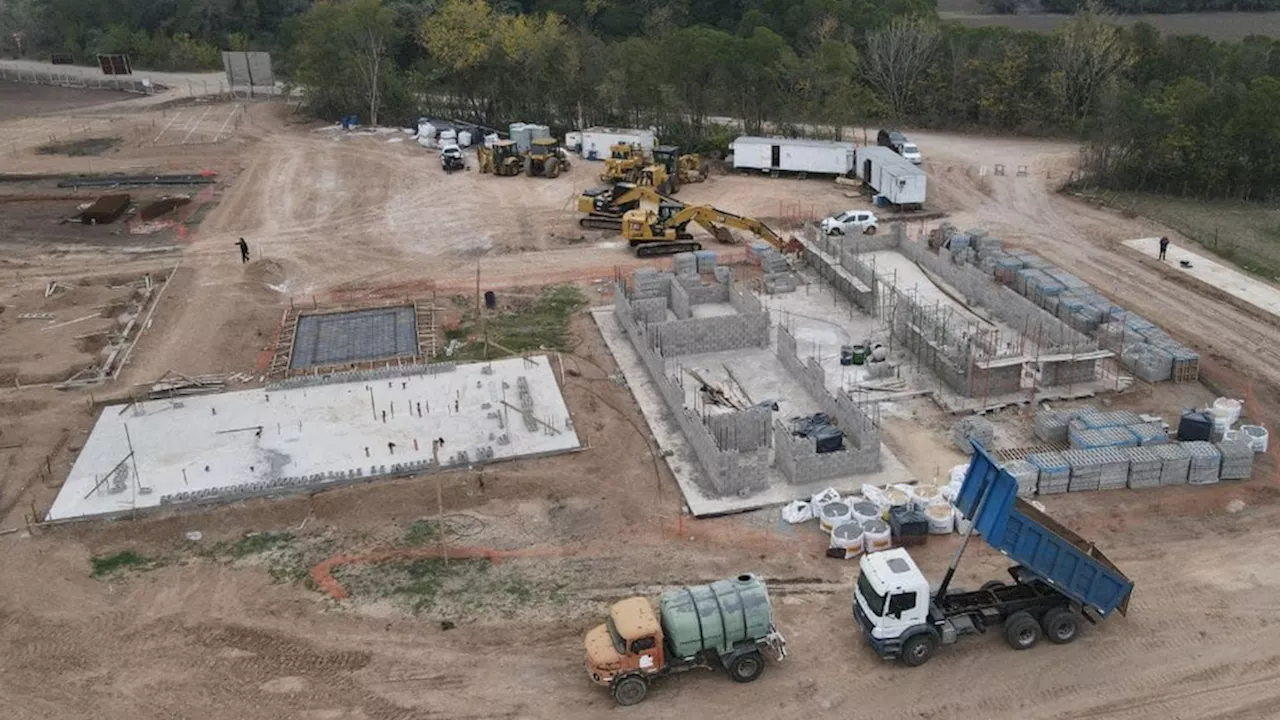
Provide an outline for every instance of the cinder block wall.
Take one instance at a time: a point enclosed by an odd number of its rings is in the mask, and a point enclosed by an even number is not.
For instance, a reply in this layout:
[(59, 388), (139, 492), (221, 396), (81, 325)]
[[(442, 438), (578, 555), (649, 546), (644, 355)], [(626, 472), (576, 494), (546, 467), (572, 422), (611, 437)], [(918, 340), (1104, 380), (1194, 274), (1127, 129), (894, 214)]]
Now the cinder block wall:
[(774, 423), (775, 463), (789, 483), (800, 484), (854, 475), (872, 473), (879, 470), (880, 462), (878, 446), (874, 449), (857, 448), (847, 441), (843, 450), (827, 453), (818, 453), (813, 439), (795, 437), (782, 423)]
[(669, 295), (670, 307), (677, 319), (683, 320), (691, 318), (691, 304), (688, 291), (684, 288), (683, 284), (678, 282), (674, 282), (670, 284), (670, 293)]
[(1084, 361), (1066, 361), (1041, 363), (1041, 385), (1058, 385), (1075, 384), (1093, 381), (1097, 374), (1097, 360), (1088, 360)]
[(747, 409), (728, 413), (708, 415), (705, 419), (705, 423), (720, 450), (753, 450), (769, 446), (771, 435), (769, 429), (773, 411), (764, 407), (753, 407)]
[(821, 406), (824, 412), (831, 416), (853, 446), (874, 453), (876, 465), (878, 469), (880, 443), (879, 430), (872, 418), (847, 396), (833, 396), (825, 387), (825, 371), (812, 357), (802, 364), (797, 354), (795, 337), (785, 328), (779, 326), (777, 356), (784, 367)]
[(973, 397), (1003, 395), (1018, 392), (1021, 388), (1022, 364), (990, 368), (974, 367), (969, 374), (969, 389), (968, 396)]
[(631, 305), (636, 321), (649, 324), (664, 322), (667, 318), (668, 303), (665, 298), (658, 297), (654, 298), (642, 298), (631, 301)]

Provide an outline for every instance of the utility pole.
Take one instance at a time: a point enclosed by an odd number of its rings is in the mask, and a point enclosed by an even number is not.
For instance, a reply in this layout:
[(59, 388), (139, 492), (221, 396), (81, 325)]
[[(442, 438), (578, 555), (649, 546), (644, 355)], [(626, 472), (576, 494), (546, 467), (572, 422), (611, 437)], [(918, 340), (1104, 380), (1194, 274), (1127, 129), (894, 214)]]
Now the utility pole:
[(446, 568), (448, 564), (448, 554), (444, 534), (442, 491), (442, 474), (439, 461), (439, 449), (444, 443), (443, 438), (432, 439), (432, 453), (436, 471), (437, 506), (438, 511), (437, 522), (437, 531), (441, 554)]

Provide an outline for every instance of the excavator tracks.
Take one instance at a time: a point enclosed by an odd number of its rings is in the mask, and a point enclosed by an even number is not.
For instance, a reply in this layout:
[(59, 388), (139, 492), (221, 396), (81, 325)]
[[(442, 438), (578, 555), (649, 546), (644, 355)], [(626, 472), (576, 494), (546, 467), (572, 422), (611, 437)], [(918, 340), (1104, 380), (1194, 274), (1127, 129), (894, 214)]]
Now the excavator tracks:
[(601, 215), (591, 215), (579, 219), (580, 226), (585, 228), (592, 229), (620, 231), (622, 228), (622, 217), (612, 217)]
[(660, 241), (656, 242), (645, 242), (635, 245), (635, 252), (637, 257), (649, 257), (669, 255), (685, 252), (697, 251), (702, 249), (702, 245), (695, 241)]

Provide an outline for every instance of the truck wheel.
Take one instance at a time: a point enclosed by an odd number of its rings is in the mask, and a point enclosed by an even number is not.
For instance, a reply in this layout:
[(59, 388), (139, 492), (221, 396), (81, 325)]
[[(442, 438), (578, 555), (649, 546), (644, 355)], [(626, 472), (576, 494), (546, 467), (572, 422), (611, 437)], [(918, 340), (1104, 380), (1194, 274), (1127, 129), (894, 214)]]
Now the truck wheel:
[(629, 675), (613, 683), (612, 694), (616, 702), (622, 706), (629, 706), (637, 704), (644, 700), (647, 694), (648, 683), (643, 677), (636, 675)]
[(936, 643), (933, 637), (925, 632), (909, 638), (902, 646), (900, 659), (903, 664), (909, 667), (917, 667), (924, 664), (929, 660), (936, 649)]
[(560, 173), (560, 164), (558, 158), (550, 158), (545, 165), (545, 176), (552, 179), (557, 178)]
[(1066, 644), (1071, 642), (1078, 636), (1079, 622), (1075, 614), (1066, 608), (1055, 608), (1046, 613), (1043, 622), (1044, 635), (1052, 642), (1056, 644)]
[(745, 683), (754, 681), (762, 674), (764, 667), (764, 661), (759, 651), (751, 651), (736, 657), (730, 664), (728, 669), (730, 677), (736, 682)]
[(1039, 624), (1031, 614), (1025, 611), (1018, 611), (1008, 618), (1005, 625), (1005, 638), (1010, 647), (1016, 650), (1026, 650), (1037, 644), (1041, 637), (1042, 632)]

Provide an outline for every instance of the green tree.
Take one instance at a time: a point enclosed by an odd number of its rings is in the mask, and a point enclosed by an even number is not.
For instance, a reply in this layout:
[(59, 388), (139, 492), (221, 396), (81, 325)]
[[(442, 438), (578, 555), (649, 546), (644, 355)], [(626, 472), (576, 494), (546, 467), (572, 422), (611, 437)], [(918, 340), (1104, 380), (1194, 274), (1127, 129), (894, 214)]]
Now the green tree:
[(394, 14), (378, 0), (352, 0), (348, 2), (318, 3), (300, 19), (293, 60), (295, 81), (305, 89), (308, 101), (319, 114), (332, 116), (358, 104), (368, 108), (370, 125), (378, 123), (384, 89), (392, 80), (394, 69), (387, 60), (388, 50), (398, 32), (394, 22)]

